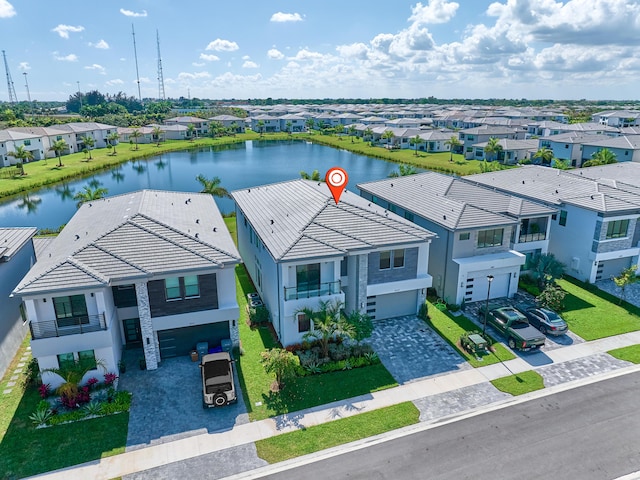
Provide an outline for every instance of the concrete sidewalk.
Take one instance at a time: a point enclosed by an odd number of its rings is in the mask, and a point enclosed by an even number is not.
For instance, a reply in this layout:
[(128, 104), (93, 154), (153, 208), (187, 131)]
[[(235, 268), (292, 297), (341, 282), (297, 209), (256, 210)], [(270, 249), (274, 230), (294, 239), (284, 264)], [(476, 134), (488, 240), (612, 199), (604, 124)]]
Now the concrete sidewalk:
[[(539, 352), (528, 354), (509, 361), (479, 368), (438, 375), (389, 389), (260, 421), (239, 425), (228, 431), (199, 435), (132, 451), (69, 468), (40, 475), (33, 478), (52, 479), (110, 479), (135, 473), (252, 443), (259, 440), (284, 433), (324, 423), (407, 401), (419, 401), (441, 394), (486, 383), (494, 379), (529, 370), (543, 371), (552, 367), (561, 368), (563, 364), (568, 367), (574, 361), (597, 359), (610, 350), (640, 343), (640, 331), (573, 345), (543, 353)], [(609, 371), (631, 365), (626, 362), (617, 361), (609, 365)], [(581, 378), (603, 372), (585, 372)], [(255, 468), (248, 466), (246, 470)]]

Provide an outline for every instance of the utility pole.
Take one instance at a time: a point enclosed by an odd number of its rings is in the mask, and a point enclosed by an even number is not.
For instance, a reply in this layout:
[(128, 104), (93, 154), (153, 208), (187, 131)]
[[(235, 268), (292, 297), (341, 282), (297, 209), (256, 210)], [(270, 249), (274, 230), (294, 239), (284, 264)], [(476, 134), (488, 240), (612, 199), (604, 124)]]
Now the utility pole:
[(140, 86), (140, 79), (139, 75), (138, 62), (136, 45), (135, 36), (134, 26), (132, 23), (132, 32), (133, 40), (134, 54), (136, 70), (137, 79), (137, 83), (139, 98), (140, 103), (142, 103), (141, 93)]
[(80, 89), (80, 85), (79, 81), (77, 81), (78, 91), (78, 96), (80, 105), (79, 108), (79, 114), (82, 108), (82, 95)]
[(5, 52), (3, 49), (2, 52), (6, 72), (7, 86), (9, 98), (9, 103), (14, 104), (18, 102), (13, 81), (11, 77)]
[(165, 93), (165, 89), (163, 76), (162, 63), (160, 49), (159, 33), (157, 29), (157, 55), (158, 59), (157, 74), (159, 93), (159, 100), (165, 100), (166, 98)]

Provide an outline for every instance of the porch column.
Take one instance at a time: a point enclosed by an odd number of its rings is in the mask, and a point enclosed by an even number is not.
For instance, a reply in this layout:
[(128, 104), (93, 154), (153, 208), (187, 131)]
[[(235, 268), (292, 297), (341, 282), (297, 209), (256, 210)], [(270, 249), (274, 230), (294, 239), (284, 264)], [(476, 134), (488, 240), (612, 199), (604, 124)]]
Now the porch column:
[(148, 291), (146, 282), (135, 283), (135, 288), (138, 307), (138, 311), (144, 351), (147, 370), (153, 370), (157, 369), (159, 360), (159, 352), (157, 346), (155, 333), (153, 327), (150, 309)]

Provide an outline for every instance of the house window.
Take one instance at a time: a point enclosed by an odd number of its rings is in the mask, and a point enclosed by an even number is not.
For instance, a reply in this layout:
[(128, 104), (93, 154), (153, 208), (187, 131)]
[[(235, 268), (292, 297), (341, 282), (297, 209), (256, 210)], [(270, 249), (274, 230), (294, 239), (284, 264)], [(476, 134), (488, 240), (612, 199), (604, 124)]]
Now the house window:
[(302, 313), (297, 313), (298, 332), (301, 333), (310, 331), (311, 327), (311, 323), (310, 319), (306, 314)]
[(348, 257), (344, 257), (341, 261), (341, 274), (340, 272), (341, 277), (344, 277), (348, 275)]
[(412, 222), (414, 222), (414, 214), (410, 212), (405, 211), (404, 216), (404, 218)]
[(470, 232), (466, 232), (464, 233), (460, 233), (459, 238), (459, 240), (463, 241), (464, 240), (469, 240), (470, 238)]
[(563, 210), (561, 210), (560, 213), (559, 221), (559, 225), (564, 226), (566, 226), (567, 218), (567, 211)]
[(181, 299), (180, 282), (178, 277), (169, 278), (165, 279), (165, 286), (166, 300)]
[(494, 229), (490, 230), (485, 230), (478, 232), (478, 238), (477, 247), (480, 248), (499, 246), (503, 244), (503, 237), (504, 229)]
[(23, 142), (25, 146), (29, 146), (31, 145), (31, 141), (29, 140), (24, 140), (24, 142)]
[(296, 269), (297, 289), (298, 293), (311, 291), (320, 289), (320, 266), (319, 262), (314, 264), (302, 265), (298, 265)]
[(75, 360), (74, 355), (73, 353), (65, 353), (61, 354), (58, 354), (57, 357), (60, 370), (61, 369), (73, 368), (75, 364)]
[(394, 250), (393, 253), (393, 267), (396, 268), (400, 268), (404, 267), (404, 253), (405, 253), (404, 249), (400, 249), (398, 250)]
[(610, 239), (617, 238), (626, 237), (629, 223), (629, 219), (623, 220), (611, 221), (607, 223), (607, 228), (606, 239)]
[(391, 252), (389, 251), (382, 251), (384, 252), (380, 252), (379, 270), (383, 270), (388, 269), (391, 267)]
[(199, 297), (199, 291), (198, 276), (185, 276), (184, 279), (185, 293), (185, 297)]
[(56, 297), (53, 298), (54, 309), (58, 326), (59, 327), (63, 327), (89, 323), (89, 319), (87, 313), (87, 309), (84, 295), (72, 295), (74, 296)]
[(91, 368), (92, 370), (97, 368), (97, 364), (94, 350), (87, 350), (83, 351), (78, 351), (78, 360), (80, 364), (84, 367)]

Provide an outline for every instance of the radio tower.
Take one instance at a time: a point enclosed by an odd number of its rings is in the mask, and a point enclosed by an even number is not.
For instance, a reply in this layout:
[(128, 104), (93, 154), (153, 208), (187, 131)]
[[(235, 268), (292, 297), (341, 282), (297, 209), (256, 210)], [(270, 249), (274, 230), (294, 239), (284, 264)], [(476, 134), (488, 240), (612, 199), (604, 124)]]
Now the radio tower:
[(10, 73), (5, 52), (6, 51), (2, 50), (2, 54), (3, 56), (6, 73), (7, 82), (7, 86), (9, 98), (9, 103), (13, 104), (17, 103), (17, 96), (15, 90), (14, 84)]
[(139, 100), (142, 104), (141, 92), (140, 87), (140, 80), (138, 66), (137, 52), (135, 38), (135, 33), (133, 23), (132, 25), (132, 33), (133, 39), (134, 55), (136, 68), (137, 82), (138, 92), (139, 96)]
[(161, 55), (160, 51), (160, 47), (159, 34), (157, 29), (157, 55), (158, 59), (157, 74), (159, 93), (159, 100), (166, 100), (165, 93), (165, 89), (163, 75)]

